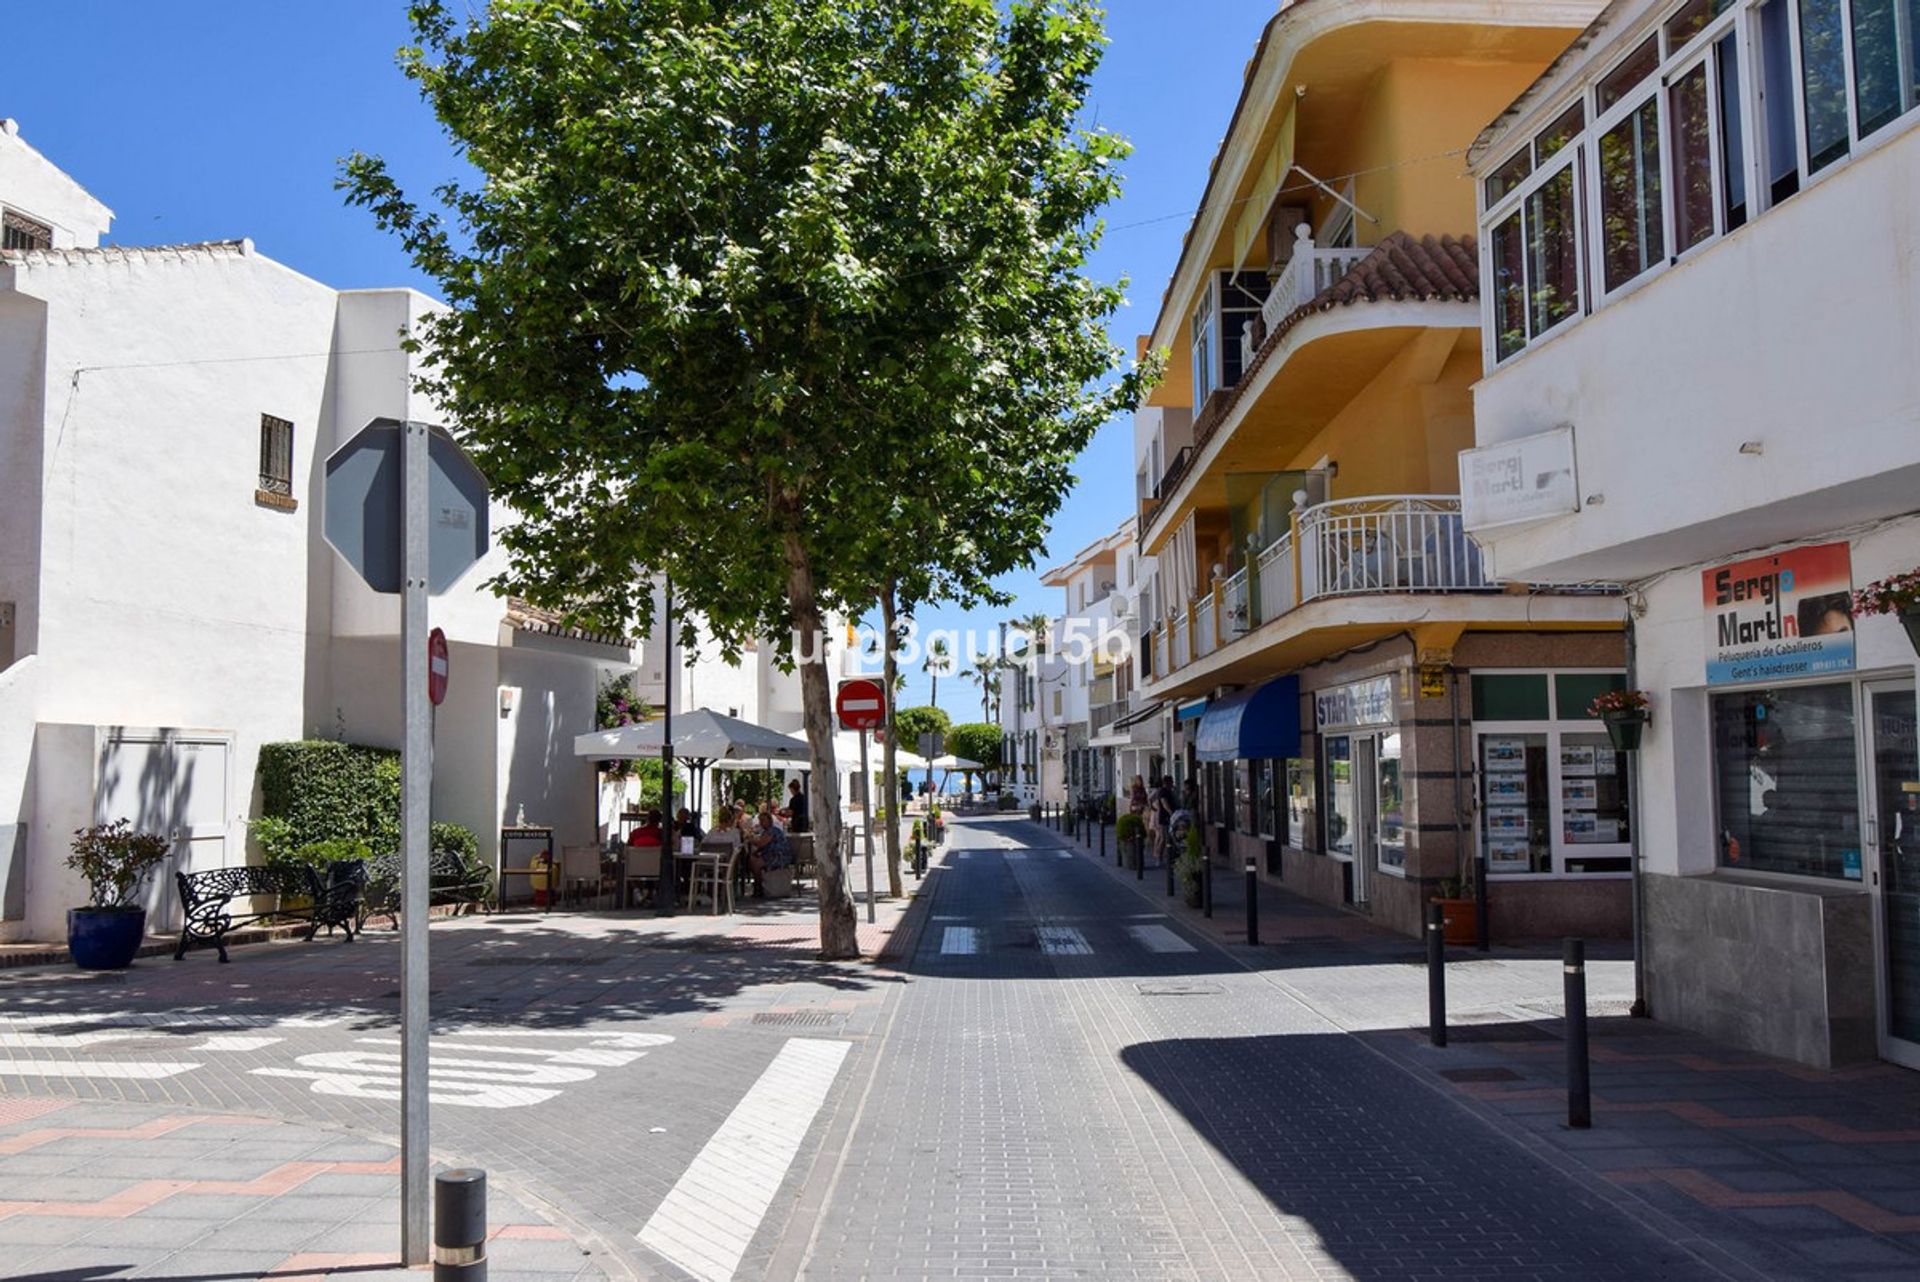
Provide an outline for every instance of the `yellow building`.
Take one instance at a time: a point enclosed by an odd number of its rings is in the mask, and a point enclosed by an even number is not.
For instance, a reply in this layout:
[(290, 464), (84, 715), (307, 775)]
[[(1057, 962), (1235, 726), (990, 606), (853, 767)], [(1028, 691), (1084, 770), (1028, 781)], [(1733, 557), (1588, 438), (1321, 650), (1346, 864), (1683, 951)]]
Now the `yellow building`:
[(1478, 901), (1454, 909), (1462, 927), (1478, 906), (1496, 938), (1626, 932), (1630, 849), (1626, 755), (1613, 752), (1586, 702), (1623, 679), (1622, 603), (1612, 591), (1547, 591), (1493, 581), (1461, 523), (1457, 454), (1475, 443), (1470, 389), (1482, 370), (1475, 196), (1464, 154), (1478, 132), (1559, 55), (1600, 6), (1591, 0), (1301, 0), (1271, 20), (1246, 70), (1242, 94), (1147, 343), (1170, 352), (1169, 375), (1136, 423), (1139, 547), (1157, 559), (1146, 693), (1167, 703), (1169, 758), (1196, 783), (1208, 848), (1221, 860), (1251, 859), (1289, 888), (1417, 932), (1426, 900), (1442, 891)]

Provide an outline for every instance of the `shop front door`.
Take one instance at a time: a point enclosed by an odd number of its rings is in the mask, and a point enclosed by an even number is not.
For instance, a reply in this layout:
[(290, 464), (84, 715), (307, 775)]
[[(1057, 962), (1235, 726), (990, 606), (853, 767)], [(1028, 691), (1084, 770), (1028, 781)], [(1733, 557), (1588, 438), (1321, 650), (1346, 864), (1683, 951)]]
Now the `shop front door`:
[(1376, 739), (1370, 735), (1355, 735), (1352, 740), (1355, 799), (1355, 839), (1353, 851), (1353, 901), (1356, 906), (1370, 906), (1372, 880), (1378, 863), (1376, 810), (1377, 802), (1376, 772), (1378, 757)]
[(1920, 1069), (1920, 743), (1916, 737), (1916, 697), (1912, 685), (1876, 684), (1868, 687), (1871, 762), (1868, 835), (1881, 963), (1880, 1052), (1886, 1059)]

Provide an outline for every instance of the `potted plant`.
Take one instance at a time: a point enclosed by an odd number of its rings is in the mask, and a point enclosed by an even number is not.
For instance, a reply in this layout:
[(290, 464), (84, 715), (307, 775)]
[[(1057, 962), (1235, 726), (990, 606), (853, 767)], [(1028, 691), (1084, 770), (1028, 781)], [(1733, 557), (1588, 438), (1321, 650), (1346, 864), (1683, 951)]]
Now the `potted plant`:
[(134, 830), (125, 818), (76, 831), (67, 865), (87, 880), (90, 904), (68, 911), (68, 945), (75, 964), (84, 969), (123, 969), (130, 965), (145, 936), (146, 912), (136, 901), (149, 875), (168, 855), (172, 846), (163, 835)]
[(1916, 652), (1920, 654), (1920, 569), (1914, 569), (1871, 583), (1853, 594), (1852, 611), (1854, 615), (1895, 614), (1904, 627)]
[(1183, 852), (1176, 861), (1175, 870), (1180, 882), (1184, 901), (1190, 907), (1197, 908), (1201, 906), (1203, 897), (1202, 880), (1206, 873), (1201, 834), (1196, 826), (1189, 826), (1186, 832)]
[(1143, 860), (1140, 844), (1144, 834), (1144, 825), (1139, 815), (1128, 813), (1119, 816), (1115, 825), (1116, 841), (1119, 848), (1131, 854), (1134, 863), (1137, 867)]
[(1620, 751), (1634, 751), (1639, 748), (1643, 730), (1650, 719), (1649, 698), (1643, 691), (1622, 689), (1608, 691), (1594, 698), (1589, 707), (1589, 714), (1603, 719), (1613, 746)]
[(1470, 946), (1478, 943), (1478, 903), (1466, 881), (1458, 876), (1441, 880), (1432, 901), (1442, 907), (1444, 941), (1449, 945)]

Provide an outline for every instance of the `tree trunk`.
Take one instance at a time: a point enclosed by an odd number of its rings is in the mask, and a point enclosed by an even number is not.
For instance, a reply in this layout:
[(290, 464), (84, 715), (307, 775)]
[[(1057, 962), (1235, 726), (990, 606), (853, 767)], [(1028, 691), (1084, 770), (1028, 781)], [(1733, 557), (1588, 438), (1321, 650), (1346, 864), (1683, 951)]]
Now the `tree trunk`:
[(897, 672), (895, 645), (896, 602), (894, 584), (888, 583), (881, 597), (883, 625), (883, 688), (886, 692), (886, 726), (882, 775), (886, 784), (886, 811), (890, 814), (885, 831), (885, 852), (890, 894), (897, 899), (904, 895), (901, 861), (900, 824), (898, 818), (892, 816), (903, 810), (899, 797), (897, 759), (897, 738), (893, 721), (895, 680)]
[(811, 771), (810, 802), (818, 875), (822, 959), (851, 960), (859, 958), (856, 911), (841, 857), (841, 820), (834, 746), (835, 729), (826, 653), (827, 639), (816, 598), (812, 565), (798, 534), (789, 532), (784, 539), (793, 623), (801, 648), (799, 665), (802, 684), (803, 722), (808, 740)]

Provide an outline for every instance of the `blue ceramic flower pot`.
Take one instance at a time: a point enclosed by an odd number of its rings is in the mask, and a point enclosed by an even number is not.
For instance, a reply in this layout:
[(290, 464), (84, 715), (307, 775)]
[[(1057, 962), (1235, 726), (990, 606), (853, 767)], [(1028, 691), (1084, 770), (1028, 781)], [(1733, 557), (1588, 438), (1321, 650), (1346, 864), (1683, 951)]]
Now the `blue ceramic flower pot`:
[(100, 970), (125, 969), (131, 964), (145, 937), (146, 914), (144, 909), (108, 910), (77, 907), (68, 911), (68, 939), (71, 956), (78, 968)]

